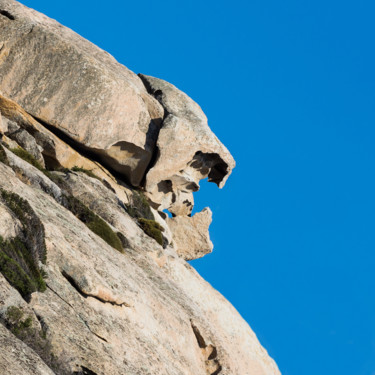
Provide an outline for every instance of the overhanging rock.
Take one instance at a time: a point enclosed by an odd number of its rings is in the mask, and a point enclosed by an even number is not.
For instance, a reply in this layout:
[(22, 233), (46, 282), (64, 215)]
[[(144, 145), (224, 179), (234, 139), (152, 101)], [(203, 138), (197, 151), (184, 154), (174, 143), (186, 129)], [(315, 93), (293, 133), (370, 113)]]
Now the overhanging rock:
[(145, 187), (149, 197), (153, 202), (159, 205), (161, 209), (167, 209), (175, 215), (189, 215), (193, 207), (192, 192), (199, 190), (199, 181), (205, 178), (222, 188), (235, 165), (235, 161), (227, 149), (219, 140), (208, 126), (207, 119), (199, 105), (172, 84), (160, 79), (140, 74), (141, 78), (149, 92), (158, 100), (165, 110), (165, 118), (162, 125), (157, 142), (157, 155), (155, 163), (147, 174)]

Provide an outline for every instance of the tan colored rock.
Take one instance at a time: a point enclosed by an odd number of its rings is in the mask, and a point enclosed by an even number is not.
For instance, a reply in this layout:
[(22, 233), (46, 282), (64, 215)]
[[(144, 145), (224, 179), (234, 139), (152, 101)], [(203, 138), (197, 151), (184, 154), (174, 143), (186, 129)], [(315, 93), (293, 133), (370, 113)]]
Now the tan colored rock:
[(152, 157), (163, 111), (159, 103), (147, 93), (141, 81), (135, 74), (115, 60), (112, 56), (57, 22), (12, 0), (0, 0), (0, 7), (12, 17), (0, 16), (0, 43), (2, 47), (0, 54), (0, 73), (1, 79), (0, 90), (6, 96), (18, 102), (28, 112), (64, 133), (68, 137), (92, 152), (105, 164), (126, 176), (133, 185), (139, 184)]
[(27, 162), (17, 156), (12, 152), (6, 148), (4, 148), (4, 151), (8, 160), (9, 166), (17, 173), (19, 178), (26, 183), (40, 189), (54, 197), (58, 201), (60, 201), (62, 194), (60, 188), (52, 181), (42, 172)]
[[(280, 375), (277, 367), (261, 346), (253, 332), (232, 306), (169, 247), (164, 250), (151, 238), (141, 235), (142, 231), (134, 224), (134, 237), (128, 235), (130, 246), (123, 255), (89, 230), (85, 225), (48, 195), (37, 187), (24, 184), (10, 168), (0, 162), (0, 187), (20, 195), (28, 201), (44, 225), (47, 249), (46, 280), (48, 287), (44, 293), (34, 292), (29, 305), (46, 327), (46, 338), (58, 360), (62, 360), (69, 372), (92, 371), (99, 375), (117, 374), (138, 375), (204, 375), (215, 373), (222, 375)], [(116, 218), (113, 222), (121, 232), (132, 222), (129, 216), (114, 206), (116, 197), (107, 189), (100, 192), (109, 203), (108, 214)], [(23, 347), (14, 346), (16, 355), (23, 356)], [(0, 364), (7, 363), (7, 357), (0, 355)], [(82, 198), (91, 199), (88, 194), (82, 194)], [(94, 183), (90, 189), (95, 190)]]
[[(47, 261), (45, 265), (39, 264), (47, 274), (45, 292), (34, 292), (27, 302), (0, 274), (0, 317), (2, 321), (9, 306), (19, 306), (31, 316), (37, 330), (43, 328), (43, 339), (56, 362), (52, 372), (40, 361), (45, 355), (38, 351), (38, 356), (30, 349), (35, 344), (27, 337), (22, 344), (0, 324), (0, 372), (25, 374), (170, 375), (280, 375), (277, 366), (260, 344), (248, 325), (229, 302), (209, 285), (181, 256), (191, 259), (213, 249), (207, 233), (212, 214), (208, 209), (190, 218), (193, 202), (193, 192), (199, 189), (199, 180), (206, 177), (222, 187), (234, 166), (233, 158), (211, 131), (199, 106), (174, 86), (155, 78), (142, 76), (143, 81), (103, 51), (56, 22), (11, 0), (0, 0), (0, 116), (13, 122), (33, 138), (40, 150), (47, 167), (80, 167), (90, 170), (105, 181), (101, 182), (80, 172), (52, 172), (63, 178), (70, 192), (104, 219), (116, 231), (122, 234), (125, 251), (121, 253), (110, 246), (60, 204), (61, 189), (44, 174), (7, 150), (9, 165), (0, 162), (0, 187), (19, 195), (29, 203), (41, 223), (40, 241), (45, 234)], [(156, 210), (167, 208), (176, 215), (186, 215), (170, 219), (178, 250), (169, 245), (164, 249), (152, 238), (146, 235), (128, 214), (124, 204), (131, 200), (132, 190), (118, 181), (99, 162), (109, 165), (136, 185), (146, 176), (146, 188)], [(16, 220), (5, 206), (0, 206), (6, 224), (3, 231), (8, 238), (17, 233)], [(157, 156), (151, 170), (145, 176), (152, 156)], [(157, 141), (159, 155), (153, 155)], [(95, 161), (83, 156), (90, 155)]]
[(7, 124), (7, 122), (4, 122), (0, 111), (0, 134), (2, 134), (2, 135), (6, 133), (8, 129)]
[[(199, 189), (199, 181), (207, 177), (209, 182), (215, 182), (219, 187), (223, 187), (226, 181), (235, 165), (233, 158), (229, 152), (209, 128), (206, 117), (198, 104), (170, 83), (150, 76), (140, 75), (140, 76), (148, 90), (162, 105), (167, 114), (157, 140), (158, 156), (155, 165), (151, 168), (146, 177), (146, 190), (151, 200), (160, 206), (160, 210), (167, 209), (175, 215), (189, 215), (193, 207), (192, 193)], [(165, 196), (169, 197), (168, 201)]]
[[(69, 168), (78, 167), (92, 171), (97, 176), (108, 183), (111, 188), (115, 190), (117, 194), (123, 202), (127, 203), (128, 199), (127, 195), (129, 190), (123, 183), (118, 183), (108, 170), (98, 163), (91, 160), (83, 156), (47, 129), (26, 112), (22, 107), (15, 102), (1, 95), (0, 96), (0, 110), (3, 115), (3, 122), (8, 124), (10, 121), (15, 123), (34, 137), (39, 147), (41, 147), (45, 163), (50, 168), (61, 168), (59, 167)], [(3, 135), (3, 141), (12, 148), (17, 146), (14, 141)]]
[(19, 221), (9, 209), (0, 201), (0, 236), (5, 240), (7, 239), (16, 237), (21, 231), (22, 227), (20, 222)]
[(25, 344), (17, 338), (0, 323), (0, 373), (5, 374), (39, 375), (53, 375), (55, 374), (43, 361), (36, 353)]
[(167, 218), (167, 223), (172, 233), (173, 243), (179, 256), (186, 260), (191, 260), (203, 257), (205, 255), (212, 252), (213, 248), (213, 245), (210, 239), (209, 232), (209, 227), (212, 221), (212, 212), (208, 207), (191, 217), (187, 216), (178, 216), (170, 218)]
[(30, 134), (24, 129), (23, 129), (14, 122), (6, 118), (2, 118), (3, 122), (6, 128), (5, 135), (16, 142), (20, 146), (27, 151), (39, 162), (41, 166), (45, 167), (44, 163), (44, 159), (41, 152), (42, 147), (38, 145), (34, 137)]
[[(0, 6), (12, 17), (0, 16), (0, 42), (2, 46), (0, 57), (0, 75), (2, 79), (0, 89), (4, 95), (16, 101), (30, 113), (64, 134), (67, 140), (74, 142), (84, 150), (92, 152), (99, 161), (126, 176), (133, 185), (139, 185), (151, 160), (164, 114), (163, 106), (172, 117), (177, 117), (180, 121), (167, 117), (158, 141), (160, 157), (147, 179), (148, 190), (155, 195), (157, 190), (164, 189), (165, 181), (172, 181), (174, 191), (183, 190), (194, 191), (199, 180), (205, 176), (222, 187), (235, 164), (228, 151), (209, 129), (206, 118), (198, 105), (172, 85), (152, 77), (140, 76), (152, 95), (148, 94), (141, 80), (131, 71), (116, 61), (113, 57), (55, 21), (12, 0), (0, 0)], [(197, 174), (197, 168), (202, 170)]]

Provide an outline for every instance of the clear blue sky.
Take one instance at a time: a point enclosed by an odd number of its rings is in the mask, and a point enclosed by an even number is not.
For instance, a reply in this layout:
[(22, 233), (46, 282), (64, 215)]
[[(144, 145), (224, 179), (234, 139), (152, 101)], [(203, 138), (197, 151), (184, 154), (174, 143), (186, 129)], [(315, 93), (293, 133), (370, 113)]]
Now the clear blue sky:
[(196, 196), (197, 210), (209, 205), (215, 214), (211, 232), (215, 248), (213, 254), (193, 263), (200, 273), (230, 300), (249, 323), (285, 375), (375, 375), (375, 147), (375, 51), (375, 3), (371, 1), (232, 0), (152, 1), (24, 0), (23, 3), (57, 19), (112, 54), (132, 70), (166, 79), (187, 93), (200, 104), (207, 115), (212, 129), (231, 151), (238, 165), (223, 191), (212, 184), (203, 183), (201, 191)]

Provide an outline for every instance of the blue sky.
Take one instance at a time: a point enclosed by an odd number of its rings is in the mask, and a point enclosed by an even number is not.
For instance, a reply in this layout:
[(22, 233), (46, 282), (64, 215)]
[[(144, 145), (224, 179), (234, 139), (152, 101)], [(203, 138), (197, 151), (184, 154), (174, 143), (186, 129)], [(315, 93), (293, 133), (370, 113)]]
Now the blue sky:
[(192, 263), (207, 280), (230, 300), (248, 322), (285, 375), (375, 375), (375, 196), (375, 150), (374, 146), (375, 126), (375, 55), (374, 48), (375, 26), (375, 3), (371, 1), (334, 1), (218, 0), (177, 2), (169, 0), (149, 1), (77, 1), (23, 0), (24, 4), (46, 13), (106, 50), (133, 71), (160, 77), (174, 84), (195, 99), (207, 114), (211, 128), (231, 151), (238, 165), (223, 191), (212, 184), (202, 183), (201, 191), (196, 194), (197, 210), (210, 205), (214, 214), (211, 234), (215, 247), (213, 254)]

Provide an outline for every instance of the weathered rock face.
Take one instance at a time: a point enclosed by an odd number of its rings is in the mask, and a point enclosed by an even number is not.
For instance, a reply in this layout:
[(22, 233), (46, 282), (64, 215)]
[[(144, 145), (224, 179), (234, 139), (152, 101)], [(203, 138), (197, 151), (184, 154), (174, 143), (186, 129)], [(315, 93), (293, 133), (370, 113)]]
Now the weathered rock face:
[(146, 189), (151, 200), (161, 205), (162, 210), (166, 208), (175, 215), (187, 215), (191, 213), (193, 206), (192, 193), (199, 189), (199, 181), (207, 177), (210, 182), (214, 182), (220, 187), (224, 186), (226, 181), (235, 165), (233, 158), (227, 149), (219, 141), (209, 128), (206, 117), (198, 104), (171, 84), (160, 79), (139, 74), (148, 90), (161, 104), (165, 111), (165, 118), (157, 142), (158, 153), (155, 165), (151, 168), (146, 177)]
[[(8, 15), (0, 15), (0, 76), (2, 81), (1, 90), (7, 97), (16, 101), (30, 113), (62, 132), (78, 147), (91, 152), (101, 161), (123, 175), (134, 185), (140, 184), (157, 146), (160, 153), (157, 163), (148, 177), (147, 185), (155, 197), (156, 184), (164, 185), (172, 181), (172, 191), (195, 191), (198, 180), (207, 176), (222, 187), (235, 163), (228, 152), (209, 129), (206, 118), (197, 104), (173, 86), (161, 80), (145, 76), (140, 76), (152, 94), (148, 94), (141, 80), (132, 72), (117, 62), (110, 55), (56, 22), (12, 0), (0, 0), (0, 6)], [(169, 112), (163, 125), (164, 108)], [(158, 134), (161, 126), (164, 130), (158, 139)], [(180, 139), (175, 136), (180, 133)]]
[(12, 212), (12, 211), (7, 208), (4, 204), (0, 202), (0, 236), (4, 239), (12, 238), (16, 237), (19, 233), (21, 229), (21, 226), (19, 222)]
[[(142, 80), (106, 53), (54, 21), (11, 0), (0, 0), (0, 163), (0, 373), (18, 374), (99, 375), (278, 375), (279, 371), (250, 328), (229, 302), (203, 280), (185, 260), (198, 258), (213, 250), (208, 231), (212, 215), (208, 208), (190, 217), (193, 204), (193, 192), (199, 189), (199, 180), (206, 178), (222, 187), (234, 166), (233, 158), (208, 127), (206, 118), (197, 104), (172, 85), (152, 77), (141, 76)], [(124, 175), (134, 185), (143, 183), (141, 191), (127, 185), (121, 180)], [(176, 216), (169, 219), (162, 209), (168, 209)], [(116, 179), (107, 169), (118, 171), (120, 177)]]
[(209, 236), (209, 227), (212, 221), (212, 213), (209, 208), (205, 208), (201, 212), (197, 213), (191, 217), (187, 216), (178, 216), (171, 218), (167, 218), (167, 223), (172, 233), (172, 237), (174, 242), (175, 248), (179, 256), (180, 256), (186, 260), (190, 260), (200, 258), (207, 254), (212, 252), (213, 246)]
[[(0, 188), (22, 195), (30, 204), (44, 225), (47, 250), (47, 262), (44, 269), (47, 274), (47, 291), (33, 293), (29, 304), (22, 300), (14, 289), (2, 278), (7, 294), (0, 294), (3, 312), (12, 306), (20, 307), (35, 320), (42, 322), (46, 337), (56, 358), (61, 358), (55, 373), (84, 373), (83, 368), (98, 374), (203, 374), (278, 374), (277, 368), (261, 346), (248, 326), (229, 303), (206, 283), (196, 272), (169, 247), (163, 250), (153, 239), (145, 236), (123, 209), (114, 203), (112, 192), (108, 189), (108, 208), (107, 217), (113, 217), (112, 223), (128, 237), (129, 245), (123, 255), (97, 236), (52, 197), (33, 185), (25, 185), (10, 168), (0, 162)], [(35, 370), (34, 374), (43, 374), (42, 370)], [(98, 196), (104, 193), (98, 189)], [(74, 179), (81, 178), (76, 173)]]
[(41, 375), (54, 375), (54, 373), (33, 350), (17, 338), (9, 331), (5, 327), (0, 324), (0, 373), (3, 374)]
[(98, 157), (115, 170), (125, 175), (133, 185), (139, 184), (151, 159), (164, 110), (155, 99), (148, 95), (140, 79), (133, 73), (107, 53), (58, 23), (12, 0), (0, 0), (0, 6), (8, 15), (0, 14), (0, 66), (1, 90), (3, 94), (21, 104), (29, 113), (55, 127), (82, 146), (94, 152)]

